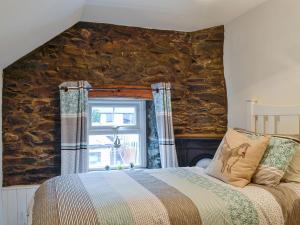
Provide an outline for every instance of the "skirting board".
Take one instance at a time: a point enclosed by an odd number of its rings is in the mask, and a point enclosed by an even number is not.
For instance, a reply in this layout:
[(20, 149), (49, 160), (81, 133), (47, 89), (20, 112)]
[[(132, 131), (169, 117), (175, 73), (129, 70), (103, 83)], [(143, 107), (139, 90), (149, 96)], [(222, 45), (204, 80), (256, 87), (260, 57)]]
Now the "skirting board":
[(28, 185), (24, 186), (16, 186), (6, 187), (2, 188), (2, 198), (3, 220), (3, 224), (6, 225), (27, 225), (27, 216), (28, 208), (32, 200), (33, 200), (34, 194), (38, 187), (38, 185)]

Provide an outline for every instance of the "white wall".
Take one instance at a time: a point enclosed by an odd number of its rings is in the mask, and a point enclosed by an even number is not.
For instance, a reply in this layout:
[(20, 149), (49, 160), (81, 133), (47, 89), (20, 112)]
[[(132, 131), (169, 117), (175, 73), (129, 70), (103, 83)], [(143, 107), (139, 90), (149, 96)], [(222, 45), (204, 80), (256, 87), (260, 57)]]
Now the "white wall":
[(32, 205), (34, 196), (36, 191), (39, 186), (37, 185), (19, 185), (17, 186), (3, 187), (2, 192), (2, 197), (3, 203), (2, 201), (3, 217), (3, 224), (6, 225), (24, 225), (31, 224), (30, 222), (30, 218), (27, 218), (27, 214), (30, 212)]
[(244, 15), (225, 25), (225, 45), (224, 55), (225, 77), (227, 85), (229, 114), (229, 127), (246, 127), (246, 108), (245, 99), (257, 98), (260, 103), (278, 105), (300, 105), (300, 15), (299, 11), (300, 7), (300, 0), (270, 0)]

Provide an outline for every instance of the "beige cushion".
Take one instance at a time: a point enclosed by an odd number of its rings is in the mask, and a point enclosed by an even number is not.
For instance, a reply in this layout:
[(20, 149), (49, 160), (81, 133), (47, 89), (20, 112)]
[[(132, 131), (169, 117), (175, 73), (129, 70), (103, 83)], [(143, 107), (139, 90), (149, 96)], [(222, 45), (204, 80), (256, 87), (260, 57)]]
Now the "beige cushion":
[(239, 187), (243, 187), (250, 183), (251, 179), (259, 164), (259, 163), (263, 156), (269, 141), (269, 137), (261, 137), (254, 139), (249, 138), (246, 134), (240, 133), (231, 129), (228, 129), (215, 155), (213, 160), (209, 166), (206, 171), (206, 173), (221, 180), (232, 185)]
[[(299, 141), (296, 139), (291, 137), (279, 135), (272, 135), (264, 155), (252, 179), (252, 182), (255, 183), (270, 186), (275, 186), (279, 184), (281, 180), (288, 182), (291, 181), (295, 181), (299, 180), (300, 172), (299, 160), (300, 152), (298, 157), (294, 155), (300, 147)], [(263, 135), (239, 129), (237, 131), (245, 134), (249, 137), (253, 139), (258, 138)]]
[(283, 180), (285, 182), (299, 182), (300, 184), (300, 148), (299, 146), (291, 162), (290, 163), (286, 172), (284, 175)]

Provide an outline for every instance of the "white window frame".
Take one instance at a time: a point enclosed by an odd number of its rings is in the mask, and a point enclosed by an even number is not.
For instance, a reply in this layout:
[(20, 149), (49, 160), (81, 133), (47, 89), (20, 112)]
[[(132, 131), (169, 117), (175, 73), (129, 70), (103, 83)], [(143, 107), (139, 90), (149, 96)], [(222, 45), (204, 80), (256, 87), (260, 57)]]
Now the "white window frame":
[[(113, 134), (113, 126), (92, 126), (91, 119), (92, 107), (98, 106), (101, 107), (135, 107), (136, 111), (136, 125), (128, 125), (124, 127), (120, 127), (118, 130), (118, 134), (139, 134), (139, 140), (140, 148), (139, 157), (140, 165), (134, 167), (138, 167), (145, 168), (146, 166), (146, 101), (144, 100), (131, 99), (109, 98), (90, 98), (88, 101), (88, 124), (87, 128), (88, 142), (89, 147), (89, 135)], [(90, 171), (103, 170), (104, 168), (99, 169), (89, 169)], [(111, 167), (112, 170), (117, 168)]]

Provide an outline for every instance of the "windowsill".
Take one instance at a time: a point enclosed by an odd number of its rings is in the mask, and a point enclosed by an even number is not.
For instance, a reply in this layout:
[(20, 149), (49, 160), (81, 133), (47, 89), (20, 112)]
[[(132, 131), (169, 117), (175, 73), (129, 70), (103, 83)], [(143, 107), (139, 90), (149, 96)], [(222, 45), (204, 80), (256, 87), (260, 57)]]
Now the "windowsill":
[(131, 170), (140, 169), (147, 169), (146, 167), (138, 166), (133, 167), (135, 168), (131, 168), (127, 166), (128, 167), (123, 167), (122, 169), (118, 169), (117, 167), (110, 168), (109, 170), (104, 169), (106, 168), (93, 169), (89, 169), (88, 172), (96, 172), (103, 171), (101, 172), (106, 171), (116, 171), (120, 170), (119, 171), (125, 170), (129, 170), (133, 169)]

